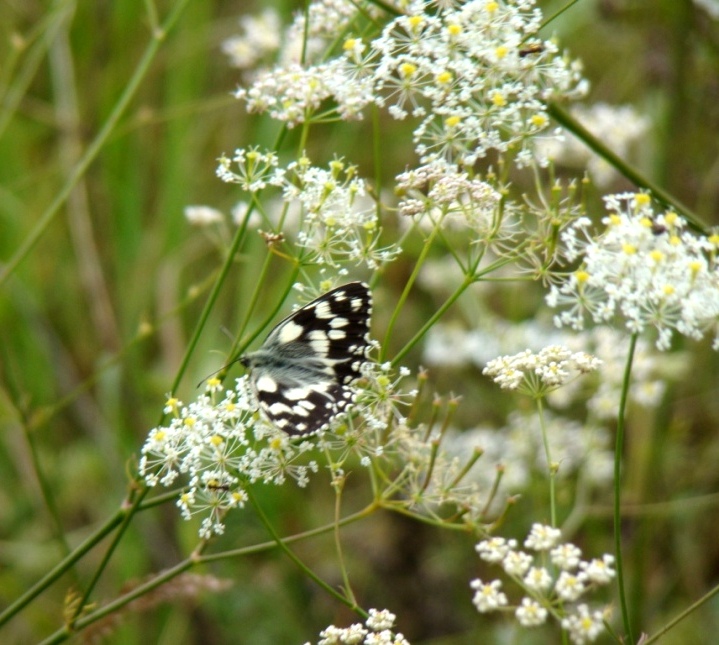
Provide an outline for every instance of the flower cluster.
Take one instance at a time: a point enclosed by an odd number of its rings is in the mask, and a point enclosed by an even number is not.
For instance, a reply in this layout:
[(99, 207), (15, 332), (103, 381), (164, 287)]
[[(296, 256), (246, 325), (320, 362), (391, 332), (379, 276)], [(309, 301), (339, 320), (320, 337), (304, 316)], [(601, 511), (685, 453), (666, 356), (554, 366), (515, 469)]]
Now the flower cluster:
[(311, 254), (309, 261), (330, 266), (345, 262), (362, 263), (370, 269), (376, 269), (380, 265), (390, 261), (401, 251), (396, 244), (383, 248), (378, 245), (381, 232), (376, 205), (372, 203), (363, 204), (359, 201), (366, 195), (365, 181), (357, 176), (357, 168), (337, 159), (331, 162), (328, 169), (312, 166), (308, 158), (302, 157), (299, 161), (289, 164), (288, 171), (295, 180), (285, 185), (284, 194), (285, 203), (296, 202), (300, 205), (300, 229), (297, 235), (297, 244)]
[(162, 485), (169, 488), (180, 476), (187, 480), (187, 489), (179, 496), (178, 505), (186, 520), (196, 514), (204, 515), (200, 531), (202, 537), (224, 532), (223, 517), (229, 509), (242, 507), (248, 498), (243, 484), (258, 482), (281, 485), (290, 477), (300, 486), (306, 486), (310, 473), (318, 470), (316, 462), (301, 463), (301, 457), (314, 446), (308, 440), (295, 444), (256, 413), (256, 405), (246, 377), (237, 380), (236, 387), (220, 396), (220, 383), (215, 378), (209, 381), (206, 393), (187, 406), (174, 397), (166, 402), (165, 413), (172, 416), (169, 424), (152, 429), (142, 449), (139, 472), (149, 486)]
[(403, 197), (399, 204), (399, 211), (401, 215), (413, 217), (429, 227), (440, 226), (451, 230), (456, 229), (463, 231), (469, 229), (476, 233), (475, 239), (482, 239), (489, 236), (489, 231), (496, 227), (498, 209), (501, 199), (500, 193), (490, 184), (442, 160), (436, 161), (405, 172), (397, 176), (396, 191)]
[(516, 355), (500, 357), (489, 362), (482, 373), (489, 376), (504, 389), (520, 390), (533, 396), (543, 396), (565, 384), (579, 375), (588, 373), (599, 368), (601, 361), (595, 357), (583, 352), (573, 352), (565, 346), (554, 345), (546, 347), (536, 353), (528, 349)]
[[(411, 116), (420, 121), (413, 134), (417, 153), (424, 164), (440, 158), (468, 167), (493, 149), (504, 153), (511, 148), (519, 149), (518, 164), (533, 163), (532, 140), (550, 124), (544, 104), (550, 100), (581, 95), (587, 90), (578, 66), (559, 55), (556, 43), (536, 37), (543, 19), (533, 0), (509, 0), (502, 2), (471, 0), (458, 7), (450, 4), (417, 1), (406, 4), (407, 13), (391, 20), (376, 39), (366, 42), (357, 36), (345, 39), (342, 55), (305, 67), (293, 57), (279, 67), (259, 73), (251, 87), (236, 92), (252, 112), (265, 112), (291, 126), (312, 119), (314, 113), (331, 98), (341, 119), (361, 118), (363, 108), (370, 103), (386, 108), (395, 119)], [(327, 0), (310, 4), (309, 33), (324, 33), (322, 28), (312, 26), (313, 20), (324, 25), (326, 13), (315, 9), (328, 4)], [(349, 25), (348, 15), (335, 6), (337, 18), (331, 32), (334, 36), (343, 24)], [(290, 31), (298, 34), (301, 17)], [(348, 0), (342, 4), (347, 9), (353, 5)]]
[(350, 644), (357, 645), (361, 644), (368, 645), (409, 645), (409, 641), (400, 633), (391, 631), (396, 619), (395, 615), (387, 610), (369, 609), (369, 615), (364, 626), (360, 623), (356, 623), (346, 628), (342, 628), (332, 625), (320, 632), (320, 639), (317, 645), (333, 645)]
[(716, 254), (719, 247), (719, 235), (704, 237), (689, 231), (683, 218), (673, 211), (655, 213), (649, 195), (628, 193), (605, 197), (608, 214), (602, 221), (606, 228), (602, 234), (592, 236), (590, 220), (582, 217), (562, 234), (567, 262), (581, 261), (581, 266), (562, 283), (551, 288), (546, 300), (550, 306), (564, 309), (555, 318), (555, 324), (582, 329), (588, 316), (596, 323), (606, 322), (621, 314), (630, 333), (641, 333), (652, 326), (658, 333), (656, 345), (661, 351), (669, 348), (674, 331), (694, 339), (700, 339), (708, 329), (714, 332), (714, 348), (719, 350), (719, 273), (716, 266)]
[(318, 437), (294, 438), (278, 429), (259, 413), (247, 376), (237, 379), (235, 388), (223, 392), (218, 379), (210, 379), (205, 393), (187, 405), (175, 398), (168, 399), (164, 412), (172, 417), (168, 424), (151, 430), (142, 450), (139, 472), (149, 486), (171, 486), (180, 478), (187, 481), (177, 504), (186, 520), (197, 514), (203, 517), (200, 532), (201, 538), (224, 532), (223, 518), (230, 509), (243, 507), (248, 498), (245, 486), (251, 484), (284, 485), (289, 479), (302, 488), (308, 484), (310, 475), (319, 471), (318, 463), (309, 456), (310, 451), (321, 448), (332, 454), (331, 462), (336, 475), (350, 457), (356, 456), (362, 466), (369, 467), (374, 460), (384, 458), (386, 447), (396, 440), (388, 432), (392, 424), (403, 427), (402, 407), (413, 399), (416, 392), (401, 392), (401, 383), (409, 374), (404, 368), (393, 380), (391, 366), (368, 361), (362, 366), (363, 380), (354, 387), (352, 412), (332, 419), (325, 433)]
[(601, 559), (581, 560), (581, 549), (570, 543), (559, 543), (561, 532), (555, 528), (535, 523), (524, 543), (524, 550), (519, 549), (516, 541), (498, 537), (482, 541), (475, 546), (478, 554), (483, 561), (501, 566), (504, 571), (526, 594), (516, 606), (511, 607), (500, 580), (485, 582), (477, 578), (469, 584), (475, 593), (472, 601), (480, 613), (514, 609), (516, 619), (523, 627), (532, 627), (544, 624), (550, 615), (558, 621), (573, 643), (581, 644), (595, 640), (603, 629), (604, 612), (593, 611), (584, 603), (572, 606), (582, 597), (599, 587), (607, 585), (615, 576), (613, 555), (605, 554)]
[(278, 168), (275, 153), (261, 153), (256, 150), (246, 151), (241, 149), (236, 151), (233, 159), (221, 158), (217, 173), (224, 181), (238, 183), (244, 190), (255, 192), (271, 185), (282, 188), (282, 206), (279, 217), (265, 211), (264, 216), (268, 227), (281, 232), (292, 233), (297, 245), (305, 254), (303, 262), (335, 267), (345, 263), (363, 264), (370, 269), (375, 269), (382, 264), (390, 261), (401, 251), (398, 245), (380, 246), (381, 228), (375, 203), (366, 199), (365, 181), (358, 176), (356, 167), (336, 158), (325, 168), (313, 166), (308, 158), (303, 156), (298, 161), (290, 163), (286, 169)]
[[(510, 322), (499, 318), (487, 311), (482, 311), (477, 327), (468, 330), (455, 325), (439, 324), (432, 328), (427, 337), (423, 359), (426, 365), (444, 367), (483, 366), (496, 355), (513, 351), (520, 347), (527, 347), (537, 351), (545, 345), (563, 345), (574, 351), (585, 348), (602, 361), (601, 378), (593, 379), (592, 386), (583, 379), (569, 382), (548, 395), (548, 400), (555, 408), (568, 408), (574, 403), (582, 401), (599, 420), (615, 419), (620, 397), (629, 342), (627, 336), (619, 330), (603, 325), (584, 330), (579, 333), (554, 327), (537, 320)], [(635, 402), (647, 408), (657, 407), (667, 387), (660, 377), (666, 370), (665, 362), (649, 342), (640, 339), (636, 346), (631, 377), (631, 387)], [(673, 360), (672, 373), (677, 374), (677, 361)]]

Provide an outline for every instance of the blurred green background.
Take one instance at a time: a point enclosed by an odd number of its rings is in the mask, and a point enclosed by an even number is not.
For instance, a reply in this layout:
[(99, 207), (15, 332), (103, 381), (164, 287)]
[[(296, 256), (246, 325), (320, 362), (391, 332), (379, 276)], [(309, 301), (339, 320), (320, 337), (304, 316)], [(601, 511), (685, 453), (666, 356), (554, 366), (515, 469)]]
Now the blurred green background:
[[(287, 20), (298, 4), (190, 0), (149, 61), (138, 90), (62, 207), (0, 290), (0, 609), (14, 600), (119, 508), (146, 433), (155, 425), (222, 257), (215, 244), (183, 219), (184, 206), (205, 203), (228, 212), (241, 196), (234, 187), (215, 178), (216, 157), (247, 145), (272, 146), (280, 128), (266, 118), (250, 117), (230, 94), (241, 80), (220, 51), (222, 40), (238, 32), (238, 17), (273, 4)], [(23, 247), (125, 92), (152, 38), (147, 2), (46, 2), (6, 0), (0, 9), (0, 270)], [(583, 0), (545, 29), (582, 62), (593, 87), (587, 102), (629, 103), (652, 120), (652, 128), (633, 158), (646, 173), (711, 225), (716, 224), (719, 193), (719, 23), (686, 0)], [(656, 504), (686, 496), (692, 503), (654, 507), (626, 524), (632, 605), (638, 627), (647, 631), (658, 628), (719, 581), (719, 467), (717, 359), (708, 342), (679, 348), (692, 352), (693, 369), (652, 424), (631, 501)], [(327, 623), (347, 625), (357, 619), (323, 594), (279, 554), (230, 559), (194, 573), (210, 575), (195, 583), (205, 591), (151, 599), (92, 629), (89, 637), (116, 643), (298, 643), (314, 639)], [(401, 518), (381, 515), (343, 531), (354, 588), (364, 607), (386, 607), (399, 615), (399, 628), (413, 643), (552, 643), (552, 631), (517, 631), (501, 619), (476, 614), (467, 583), (480, 569), (470, 536), (443, 534)], [(196, 543), (197, 524), (182, 521), (172, 504), (137, 516), (93, 596), (100, 603), (186, 556)], [(186, 401), (195, 396), (197, 382), (222, 364), (242, 308), (264, 247), (255, 240), (241, 257), (214, 310), (177, 395)], [(0, 632), (1, 642), (34, 643), (60, 627), (67, 589), (81, 588), (103, 554), (100, 547)], [(317, 479), (307, 490), (271, 489), (262, 500), (283, 535), (331, 521), (333, 499), (323, 479)], [(364, 124), (320, 129), (309, 145), (318, 164), (344, 154), (370, 176), (373, 162)], [(719, 600), (705, 606), (661, 642), (711, 644), (719, 626)], [(269, 539), (250, 511), (232, 514), (217, 550), (238, 547)], [(297, 551), (333, 584), (340, 584), (329, 537), (300, 544)], [(611, 550), (611, 524), (600, 511), (585, 526), (584, 544), (591, 555)], [(392, 145), (386, 152), (385, 166), (390, 174), (413, 162), (411, 150)], [(386, 290), (399, 289), (411, 266), (400, 261), (390, 272)], [(520, 512), (508, 521), (522, 536), (531, 520)], [(162, 1), (156, 6), (160, 21), (177, 5)], [(564, 3), (540, 3), (547, 17)], [(358, 485), (357, 509), (368, 499)], [(620, 179), (611, 190), (632, 189)]]

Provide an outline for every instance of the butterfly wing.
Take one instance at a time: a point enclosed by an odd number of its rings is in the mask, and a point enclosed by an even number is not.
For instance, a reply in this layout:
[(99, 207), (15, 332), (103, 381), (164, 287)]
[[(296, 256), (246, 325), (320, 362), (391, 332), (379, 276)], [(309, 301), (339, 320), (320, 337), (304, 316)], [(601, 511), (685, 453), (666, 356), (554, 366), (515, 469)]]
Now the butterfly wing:
[(345, 410), (352, 400), (351, 383), (361, 376), (361, 365), (365, 361), (369, 345), (369, 328), (372, 304), (371, 294), (367, 285), (358, 281), (337, 288), (323, 295), (289, 316), (275, 327), (259, 350), (245, 356), (242, 362), (251, 369), (251, 382), (260, 407), (273, 424), (289, 434), (306, 435), (321, 429), (335, 416)]

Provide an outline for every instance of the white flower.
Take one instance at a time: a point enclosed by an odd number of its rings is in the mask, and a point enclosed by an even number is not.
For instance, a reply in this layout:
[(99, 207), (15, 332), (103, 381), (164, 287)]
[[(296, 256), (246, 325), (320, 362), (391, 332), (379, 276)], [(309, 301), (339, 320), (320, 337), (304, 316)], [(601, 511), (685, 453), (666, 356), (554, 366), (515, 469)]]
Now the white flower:
[(534, 523), (529, 535), (524, 543), (524, 547), (537, 551), (546, 551), (554, 547), (562, 535), (560, 530), (547, 525), (543, 525), (539, 523)]
[(500, 591), (501, 585), (501, 581), (495, 580), (490, 583), (484, 583), (479, 579), (475, 579), (470, 582), (470, 587), (476, 591), (472, 602), (480, 613), (485, 613), (497, 610), (500, 607), (507, 605), (507, 599), (505, 594)]
[(280, 45), (280, 19), (275, 9), (266, 7), (260, 14), (243, 16), (240, 20), (242, 35), (231, 37), (222, 43), (222, 51), (229, 57), (231, 64), (235, 67), (243, 69), (251, 68), (261, 59), (277, 50)]
[(581, 550), (571, 543), (567, 543), (559, 545), (550, 551), (550, 557), (553, 564), (563, 570), (572, 570), (577, 568), (580, 564)]
[[(308, 21), (301, 15), (282, 39), (288, 43), (280, 54), (281, 64), (257, 76), (251, 87), (236, 92), (250, 111), (264, 112), (292, 126), (311, 118), (332, 99), (337, 116), (347, 119), (361, 118), (364, 107), (371, 103), (385, 109), (396, 119), (414, 118), (418, 121), (414, 131), (415, 150), (424, 164), (441, 158), (468, 167), (491, 150), (503, 152), (515, 147), (518, 165), (533, 163), (532, 146), (536, 135), (550, 126), (545, 107), (548, 100), (580, 96), (587, 91), (578, 67), (561, 54), (553, 41), (542, 41), (536, 36), (543, 19), (533, 0), (524, 0), (520, 3), (496, 3), (488, 12), (486, 0), (471, 0), (459, 6), (414, 3), (401, 15), (389, 22), (378, 37), (366, 44), (350, 32), (356, 10), (350, 2), (311, 2)], [(346, 28), (350, 33), (336, 58), (328, 58), (323, 50)], [(308, 34), (304, 54), (308, 64), (300, 65), (298, 52), (303, 34)], [(531, 45), (531, 56), (522, 53)], [(227, 49), (241, 49), (235, 44)]]
[(502, 561), (512, 549), (516, 547), (516, 540), (507, 540), (501, 537), (493, 537), (487, 540), (483, 540), (474, 547), (480, 558), (488, 562), (496, 563)]
[(548, 590), (552, 586), (553, 581), (547, 570), (542, 567), (531, 567), (524, 578), (524, 583), (529, 589), (540, 592)]
[(559, 576), (555, 585), (555, 591), (562, 600), (569, 601), (576, 601), (586, 590), (582, 574), (577, 575), (567, 571), (562, 571)]
[(536, 396), (547, 393), (565, 384), (578, 375), (598, 369), (602, 361), (583, 352), (574, 352), (563, 346), (547, 346), (536, 354), (528, 349), (513, 356), (504, 356), (490, 361), (482, 372), (489, 376), (504, 389), (518, 389)]
[(568, 631), (571, 641), (578, 645), (582, 645), (587, 642), (593, 642), (604, 629), (602, 612), (598, 611), (590, 612), (589, 608), (586, 604), (582, 604), (577, 607), (576, 613), (569, 615), (562, 620), (562, 628)]
[(320, 632), (320, 639), (317, 645), (357, 644), (362, 642), (369, 632), (360, 624), (356, 623), (347, 628), (340, 628), (333, 625), (328, 626), (327, 628)]
[(392, 628), (396, 619), (396, 615), (385, 609), (384, 610), (370, 609), (368, 613), (370, 614), (365, 623), (367, 627), (375, 631), (387, 630)]
[(612, 567), (614, 563), (614, 556), (610, 554), (604, 554), (602, 559), (594, 559), (589, 562), (580, 562), (579, 566), (588, 581), (598, 584), (608, 584), (614, 577), (616, 573)]
[[(188, 405), (174, 398), (168, 400), (164, 409), (172, 416), (168, 424), (151, 430), (142, 449), (139, 471), (149, 485), (171, 486), (179, 477), (187, 478), (189, 489), (180, 496), (177, 504), (184, 518), (189, 519), (194, 515), (204, 516), (200, 530), (201, 536), (206, 537), (224, 532), (223, 517), (228, 510), (243, 507), (248, 498), (240, 480), (280, 485), (289, 477), (300, 486), (306, 485), (310, 473), (319, 470), (316, 462), (297, 463), (309, 447), (302, 444), (296, 445), (261, 417), (254, 417), (256, 405), (246, 377), (237, 380), (235, 389), (223, 392), (217, 379), (209, 379), (206, 392)], [(264, 435), (272, 438), (266, 446), (257, 443)]]
[(502, 566), (507, 574), (520, 577), (524, 575), (530, 567), (533, 561), (532, 557), (525, 553), (520, 551), (510, 551), (506, 556), (502, 562)]
[(525, 597), (522, 601), (521, 605), (516, 609), (515, 614), (520, 624), (525, 627), (531, 627), (540, 625), (545, 623), (548, 614), (547, 610), (536, 601), (532, 599)]

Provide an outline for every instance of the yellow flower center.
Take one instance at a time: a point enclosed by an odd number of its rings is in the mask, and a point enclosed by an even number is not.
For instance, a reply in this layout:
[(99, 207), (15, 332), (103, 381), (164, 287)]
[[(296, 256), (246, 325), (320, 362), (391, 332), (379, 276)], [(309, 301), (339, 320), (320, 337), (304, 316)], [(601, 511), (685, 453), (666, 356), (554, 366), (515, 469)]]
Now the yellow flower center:
[(416, 32), (422, 25), (424, 21), (423, 16), (419, 15), (414, 15), (409, 18), (409, 24), (412, 30)]
[(498, 107), (502, 107), (506, 104), (506, 100), (503, 95), (499, 92), (494, 92), (491, 98), (493, 104)]
[(639, 208), (649, 205), (651, 201), (651, 199), (649, 195), (645, 193), (637, 193), (634, 195), (635, 205)]
[(412, 76), (417, 71), (417, 67), (413, 64), (409, 63), (403, 63), (399, 69), (400, 73), (403, 78), (408, 78)]

